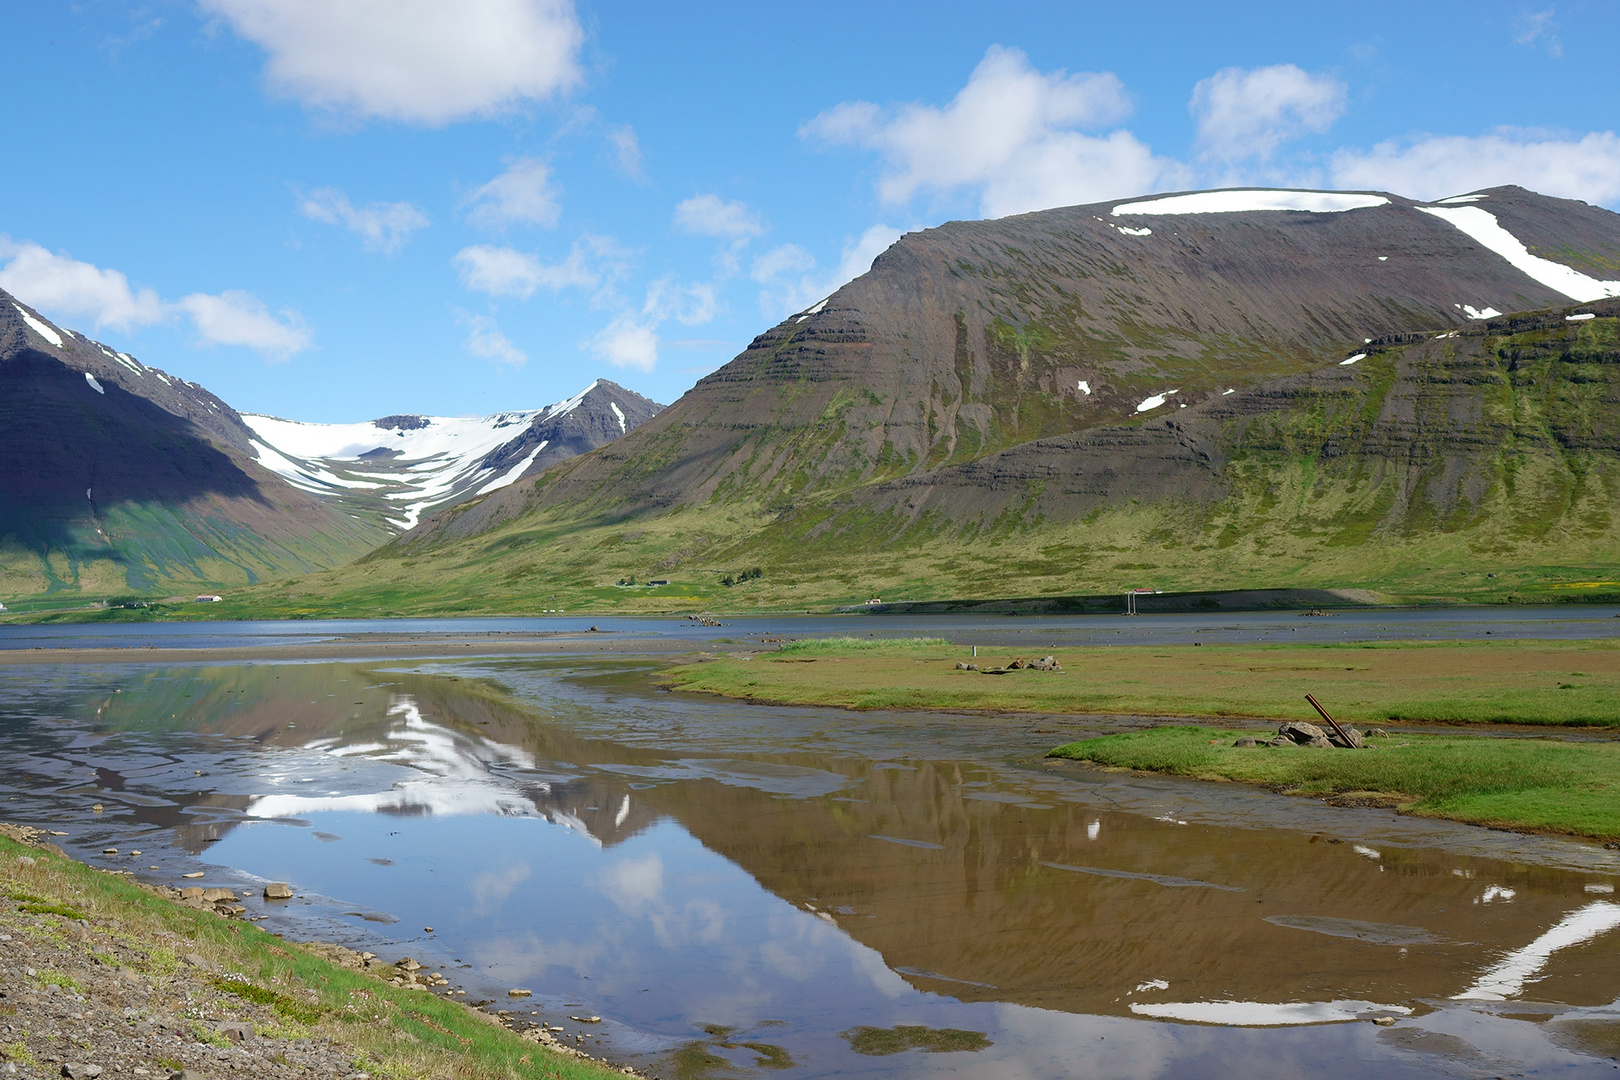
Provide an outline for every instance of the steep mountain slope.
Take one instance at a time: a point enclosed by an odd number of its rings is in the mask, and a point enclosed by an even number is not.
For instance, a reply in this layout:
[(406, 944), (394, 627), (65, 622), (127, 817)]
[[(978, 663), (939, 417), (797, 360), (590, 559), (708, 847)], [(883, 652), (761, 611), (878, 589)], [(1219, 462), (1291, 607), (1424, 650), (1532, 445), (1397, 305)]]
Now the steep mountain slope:
[[(740, 356), (627, 437), (527, 481), (437, 515), (354, 568), (295, 588), (321, 604), (382, 589), (397, 603), (509, 609), (560, 597), (588, 603), (808, 599), (1008, 595), (1117, 589), (1145, 581), (1170, 588), (1336, 583), (1449, 590), (1462, 569), (1495, 560), (1505, 589), (1508, 566), (1620, 569), (1607, 509), (1613, 411), (1602, 360), (1611, 316), (1564, 323), (1570, 300), (1620, 295), (1620, 215), (1505, 187), (1430, 205), (1378, 194), (1273, 192), (1197, 193), (949, 225), (901, 239), (861, 278), (762, 335)], [(1553, 351), (1529, 384), (1496, 352), (1541, 348), (1499, 313), (1559, 308), (1536, 322)], [(627, 594), (611, 585), (624, 574), (675, 579), (664, 592)], [(717, 587), (721, 574), (758, 563), (767, 575), (739, 592)], [(1201, 426), (1185, 443), (1165, 436), (1195, 422)], [(1506, 408), (1508, 427), (1477, 427)]]
[(112, 593), (240, 584), (342, 564), (371, 548), (387, 534), (289, 486), (254, 462), (248, 448), (252, 433), (230, 407), (203, 389), (50, 323), (9, 295), (0, 291), (0, 595), (9, 600), (68, 589)]
[(610, 381), (598, 379), (575, 396), (540, 410), (498, 413), (483, 417), (391, 416), (356, 424), (308, 423), (255, 414), (242, 414), (255, 437), (251, 446), (259, 462), (296, 487), (335, 502), (351, 514), (378, 521), (393, 531), (413, 527), (422, 515), (488, 493), (615, 439), (655, 415), (663, 407)]
[[(1573, 252), (1590, 267), (1620, 264), (1620, 216), (1508, 187), (1481, 194), (1477, 203), (1427, 207), (1390, 195), (1319, 195), (1303, 203), (1330, 209), (1165, 213), (1189, 207), (1170, 198), (1047, 211), (994, 221), (957, 222), (904, 237), (874, 262), (873, 269), (810, 310), (781, 323), (630, 438), (555, 473), (540, 492), (525, 484), (426, 526), (403, 543), (409, 547), (476, 534), (494, 520), (540, 510), (621, 514), (719, 502), (771, 515), (808, 496), (966, 461), (1035, 439), (1129, 420), (1156, 397), (1184, 406), (1233, 388), (1343, 359), (1365, 340), (1393, 333), (1464, 325), (1480, 314), (1543, 308), (1571, 300), (1433, 211), (1483, 213), (1482, 204), (1520, 230), (1519, 240), (1552, 256)], [(1236, 205), (1274, 205), (1280, 193), (1258, 192)]]

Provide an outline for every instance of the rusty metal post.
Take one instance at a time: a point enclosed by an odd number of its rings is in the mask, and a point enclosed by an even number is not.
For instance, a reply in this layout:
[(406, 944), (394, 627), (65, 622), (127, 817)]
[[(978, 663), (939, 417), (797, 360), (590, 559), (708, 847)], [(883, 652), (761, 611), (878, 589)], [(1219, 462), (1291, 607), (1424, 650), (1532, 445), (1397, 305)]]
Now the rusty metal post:
[(1317, 701), (1312, 694), (1306, 694), (1306, 699), (1320, 715), (1328, 723), (1344, 742), (1346, 748), (1355, 749), (1355, 742), (1338, 722), (1331, 717)]

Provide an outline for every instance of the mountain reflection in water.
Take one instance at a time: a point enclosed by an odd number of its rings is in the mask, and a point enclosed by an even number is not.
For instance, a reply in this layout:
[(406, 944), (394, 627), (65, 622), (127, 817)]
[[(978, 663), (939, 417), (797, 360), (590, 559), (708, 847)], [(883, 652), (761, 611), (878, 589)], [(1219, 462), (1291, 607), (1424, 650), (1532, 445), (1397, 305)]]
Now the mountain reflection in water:
[[(494, 985), (533, 987), (537, 1002), (590, 1002), (627, 1045), (655, 1055), (691, 1038), (739, 1067), (752, 1067), (750, 1043), (783, 1047), (800, 1070), (1068, 1076), (1077, 1044), (1102, 1073), (1239, 1075), (1255, 1060), (1308, 1060), (1317, 1075), (1420, 1075), (1440, 1070), (1422, 1040), (1381, 1038), (1371, 1025), (1319, 1029), (1304, 1043), (1229, 1043), (1244, 1028), (1288, 1028), (1383, 1015), (1439, 1026), (1492, 1059), (1580, 1069), (1597, 1061), (1538, 1025), (1489, 1020), (1460, 1000), (1535, 1000), (1537, 1013), (1590, 1024), (1614, 1022), (1620, 969), (1611, 959), (1620, 906), (1593, 898), (1613, 877), (1382, 842), (1375, 848), (1297, 829), (1217, 825), (1111, 807), (1108, 774), (1052, 775), (920, 744), (906, 761), (875, 760), (830, 736), (818, 750), (711, 747), (681, 728), (706, 711), (730, 709), (768, 734), (774, 713), (677, 696), (583, 699), (595, 709), (635, 708), (662, 718), (669, 736), (621, 741), (478, 680), (354, 665), (312, 664), (103, 671), (93, 683), (67, 676), (0, 697), (1, 783), (66, 822), (92, 791), (107, 812), (70, 830), (81, 851), (162, 828), (185, 850), (411, 926), (435, 926), (434, 945)], [(827, 726), (880, 721), (828, 713)], [(931, 1052), (930, 1030), (961, 1034)], [(702, 1041), (704, 1023), (736, 1031)], [(854, 1045), (895, 1046), (875, 1058)]]

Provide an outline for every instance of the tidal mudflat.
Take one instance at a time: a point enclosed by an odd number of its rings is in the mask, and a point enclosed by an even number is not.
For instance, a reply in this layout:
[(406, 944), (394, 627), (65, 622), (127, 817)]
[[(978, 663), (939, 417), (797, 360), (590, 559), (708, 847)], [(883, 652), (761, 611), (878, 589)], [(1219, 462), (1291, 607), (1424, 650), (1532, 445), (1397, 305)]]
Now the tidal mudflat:
[(1041, 757), (1056, 742), (1108, 730), (1107, 718), (1027, 719), (757, 706), (656, 690), (653, 659), (564, 657), (449, 661), (35, 666), (0, 689), (0, 817), (56, 828), (71, 854), (155, 880), (242, 886), (288, 880), (296, 899), (246, 905), (265, 927), (431, 962), (467, 997), (560, 1027), (612, 1057), (668, 1076), (770, 1072), (923, 1076), (1242, 1076), (1282, 1072), (1344, 1077), (1492, 1075), (1555, 1069), (1566, 1075), (1611, 1075), (1620, 1038), (1619, 855), (1591, 843), (1511, 834), (1276, 796), (1262, 790), (1123, 775)]

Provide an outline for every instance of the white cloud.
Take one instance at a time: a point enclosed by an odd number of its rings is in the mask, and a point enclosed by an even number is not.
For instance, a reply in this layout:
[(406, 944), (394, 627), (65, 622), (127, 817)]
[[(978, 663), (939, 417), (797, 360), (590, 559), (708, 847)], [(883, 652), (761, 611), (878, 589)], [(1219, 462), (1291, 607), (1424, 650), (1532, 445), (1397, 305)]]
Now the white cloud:
[(789, 243), (777, 247), (758, 256), (753, 263), (750, 276), (757, 282), (767, 283), (785, 274), (808, 271), (815, 267), (816, 261), (810, 253), (799, 245)]
[(633, 313), (625, 312), (615, 317), (610, 324), (587, 343), (590, 350), (614, 366), (629, 367), (648, 372), (652, 371), (657, 362), (659, 341), (655, 327)]
[(376, 201), (363, 208), (355, 208), (346, 194), (337, 188), (324, 188), (299, 197), (299, 209), (307, 217), (327, 224), (338, 225), (361, 236), (363, 245), (367, 250), (393, 254), (404, 244), (412, 232), (427, 226), (431, 222), (422, 211), (408, 202), (381, 203)]
[(458, 310), (457, 320), (470, 328), (464, 347), (474, 355), (516, 368), (524, 366), (527, 362), (527, 355), (513, 344), (498, 328), (493, 318), (486, 315), (476, 315)]
[(260, 300), (245, 291), (228, 290), (219, 294), (194, 293), (180, 299), (174, 306), (191, 317), (199, 339), (204, 343), (243, 346), (254, 350), (273, 360), (283, 361), (310, 346), (311, 334), (297, 312), (288, 311), (272, 314)]
[(666, 277), (652, 283), (649, 287), (647, 297), (643, 307), (643, 315), (657, 321), (672, 317), (684, 325), (701, 325), (712, 320), (717, 310), (717, 299), (713, 286), (704, 283), (682, 286), (672, 278)]
[(1607, 205), (1620, 202), (1620, 139), (1614, 132), (1590, 133), (1579, 138), (1513, 129), (1503, 129), (1481, 136), (1424, 136), (1408, 141), (1387, 141), (1367, 151), (1346, 148), (1332, 155), (1331, 170), (1334, 184), (1342, 188), (1388, 190), (1422, 199), (1433, 199), (1493, 186), (1516, 184), (1544, 194)]
[(312, 335), (301, 317), (293, 310), (272, 314), (261, 301), (246, 291), (229, 290), (219, 294), (193, 293), (169, 304), (150, 288), (132, 289), (123, 273), (76, 260), (28, 241), (16, 242), (0, 234), (0, 259), (10, 259), (0, 271), (0, 287), (56, 318), (88, 318), (97, 326), (109, 326), (126, 331), (142, 326), (161, 323), (180, 313), (190, 318), (201, 344), (246, 346), (277, 362), (309, 347)]
[(1189, 106), (1197, 121), (1199, 146), (1204, 156), (1223, 161), (1268, 160), (1282, 143), (1310, 132), (1324, 133), (1345, 110), (1346, 85), (1328, 76), (1312, 76), (1292, 63), (1247, 70), (1233, 67), (1222, 70), (1196, 84)]
[(132, 289), (124, 273), (75, 260), (64, 253), (52, 253), (34, 242), (16, 242), (0, 234), (0, 259), (10, 260), (0, 270), (0, 286), (33, 307), (55, 315), (90, 319), (96, 327), (108, 326), (127, 331), (139, 326), (161, 322), (168, 314), (157, 292), (149, 288)]
[(632, 178), (639, 180), (644, 178), (642, 153), (637, 136), (633, 128), (627, 124), (609, 129), (607, 137), (610, 144), (614, 148), (618, 165), (622, 171)]
[(684, 200), (677, 205), (673, 223), (678, 230), (687, 234), (735, 240), (745, 240), (765, 232), (764, 223), (758, 214), (741, 201), (725, 201), (713, 194), (701, 194)]
[(1185, 173), (1178, 164), (1154, 157), (1150, 149), (1125, 130), (1094, 137), (1074, 129), (1107, 126), (1127, 116), (1131, 107), (1120, 80), (1112, 73), (1042, 74), (1031, 67), (1022, 51), (993, 45), (952, 102), (943, 108), (917, 104), (886, 110), (865, 102), (843, 103), (802, 126), (800, 135), (878, 151), (888, 162), (877, 189), (884, 202), (901, 205), (920, 192), (976, 191), (983, 215), (997, 216), (1148, 192)]
[(706, 283), (683, 285), (670, 276), (653, 282), (648, 288), (645, 300), (639, 312), (628, 310), (620, 311), (603, 330), (584, 343), (586, 348), (614, 365), (650, 371), (657, 365), (660, 340), (659, 327), (670, 318), (686, 326), (702, 325), (712, 320), (719, 307), (714, 285)]
[(1522, 14), (1515, 22), (1513, 39), (1516, 44), (1544, 48), (1549, 56), (1557, 58), (1562, 56), (1562, 45), (1555, 16), (1555, 7), (1539, 12)]
[(566, 91), (580, 81), (578, 54), (584, 35), (570, 0), (313, 0), (199, 0), (204, 10), (225, 19), (238, 34), (264, 48), (269, 57), (265, 73), (270, 88), (312, 107), (360, 117), (439, 125), (463, 118), (498, 113)]
[(838, 266), (827, 273), (815, 273), (816, 259), (797, 245), (783, 245), (763, 254), (753, 262), (751, 277), (766, 287), (759, 294), (760, 309), (765, 318), (776, 320), (805, 309), (836, 291), (842, 285), (867, 272), (875, 258), (900, 238), (900, 231), (882, 223), (871, 227), (858, 237), (846, 240)]
[(514, 224), (533, 224), (548, 227), (555, 226), (561, 212), (559, 193), (551, 183), (550, 168), (539, 159), (525, 157), (515, 161), (502, 173), (475, 190), (467, 200), (471, 207), (468, 217), (474, 224), (484, 228), (499, 228)]
[(540, 288), (555, 290), (571, 287), (592, 289), (616, 278), (623, 272), (626, 253), (611, 238), (587, 235), (575, 241), (568, 256), (558, 264), (543, 263), (537, 256), (504, 246), (474, 245), (463, 248), (451, 259), (464, 288), (494, 296), (507, 296), (526, 299)]

